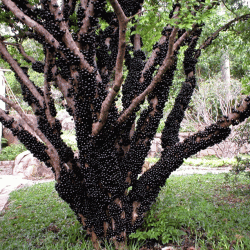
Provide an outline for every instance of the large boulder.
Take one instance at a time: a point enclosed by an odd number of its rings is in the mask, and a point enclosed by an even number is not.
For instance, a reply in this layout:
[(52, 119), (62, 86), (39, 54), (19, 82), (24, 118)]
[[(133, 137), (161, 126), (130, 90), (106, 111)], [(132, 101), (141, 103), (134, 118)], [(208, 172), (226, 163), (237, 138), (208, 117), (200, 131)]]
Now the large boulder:
[(30, 151), (25, 151), (17, 156), (14, 163), (13, 175), (19, 175), (23, 176), (27, 178), (36, 177), (52, 178), (55, 176), (54, 175), (51, 169), (47, 168), (44, 163), (41, 163), (38, 159), (33, 156)]

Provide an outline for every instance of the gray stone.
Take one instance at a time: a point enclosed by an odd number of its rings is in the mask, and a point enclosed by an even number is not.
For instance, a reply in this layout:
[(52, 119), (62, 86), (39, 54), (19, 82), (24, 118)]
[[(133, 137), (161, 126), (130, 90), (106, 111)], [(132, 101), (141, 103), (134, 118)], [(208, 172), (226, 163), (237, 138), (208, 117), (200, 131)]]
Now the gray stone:
[(15, 163), (13, 171), (13, 175), (20, 175), (26, 177), (26, 178), (35, 177), (53, 178), (54, 174), (53, 174), (52, 170), (47, 168), (44, 163), (42, 163), (29, 152), (31, 151), (25, 151), (17, 156), (15, 160)]

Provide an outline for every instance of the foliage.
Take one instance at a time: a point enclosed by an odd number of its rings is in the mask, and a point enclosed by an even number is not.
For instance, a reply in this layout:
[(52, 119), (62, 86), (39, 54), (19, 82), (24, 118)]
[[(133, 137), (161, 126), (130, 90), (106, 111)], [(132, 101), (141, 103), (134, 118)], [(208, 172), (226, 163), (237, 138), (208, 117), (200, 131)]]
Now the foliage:
[(225, 174), (225, 180), (228, 182), (233, 179), (233, 185), (234, 185), (238, 184), (239, 180), (239, 176), (242, 174), (243, 174), (250, 179), (250, 158), (248, 157), (236, 156), (235, 159), (236, 159), (236, 163), (232, 166), (232, 168), (228, 174)]
[[(214, 11), (213, 9), (208, 9), (194, 16), (191, 13), (192, 10), (195, 11), (195, 7), (199, 3), (195, 0), (187, 2), (183, 0), (179, 1), (179, 2), (182, 7), (179, 13), (178, 19), (171, 19), (166, 13), (177, 14), (172, 12), (172, 2), (165, 0), (161, 1), (157, 1), (146, 0), (144, 3), (144, 8), (140, 14), (134, 16), (137, 21), (137, 27), (136, 31), (132, 31), (129, 35), (140, 34), (144, 42), (144, 48), (148, 53), (152, 50), (152, 46), (157, 42), (161, 36), (161, 33), (166, 24), (172, 25), (180, 28), (181, 29), (191, 29), (194, 21), (200, 24), (205, 20), (209, 20)], [(210, 1), (206, 1), (206, 5), (208, 6), (212, 3)]]
[(142, 229), (136, 229), (138, 230), (129, 237), (132, 239), (136, 239), (140, 241), (151, 239), (154, 239), (161, 242), (162, 244), (166, 244), (170, 242), (178, 242), (182, 235), (186, 234), (181, 230), (180, 229), (182, 226), (184, 222), (180, 216), (176, 217), (175, 216), (173, 217), (169, 216), (170, 212), (171, 212), (171, 208), (164, 208), (160, 211), (157, 211), (157, 207), (155, 204), (148, 213), (143, 226)]
[(7, 139), (2, 137), (1, 140), (1, 145), (2, 147), (6, 147), (8, 144), (8, 140)]
[(232, 139), (231, 137), (231, 141), (235, 143), (240, 146), (244, 145), (246, 143), (250, 144), (250, 119), (247, 119), (246, 121), (235, 128), (235, 130), (237, 134)]
[(77, 151), (78, 151), (76, 139), (75, 131), (63, 131), (62, 138), (67, 145), (71, 147), (74, 152)]
[[(230, 86), (226, 88), (222, 87), (223, 83), (218, 75), (217, 77), (211, 78), (207, 80), (200, 81), (197, 87), (194, 91), (194, 93), (188, 109), (186, 113), (186, 116), (182, 123), (182, 131), (194, 131), (199, 130), (217, 121), (222, 116), (230, 112), (231, 109), (236, 106), (237, 103), (241, 102), (244, 97), (241, 93), (242, 89), (241, 83), (237, 80), (231, 78)], [(231, 136), (219, 145), (218, 144), (219, 150), (216, 151), (220, 157), (224, 158), (236, 156), (240, 151), (241, 147), (248, 142), (249, 134), (249, 120), (246, 121), (232, 128)]]
[(22, 144), (11, 144), (11, 145), (6, 147), (1, 150), (0, 157), (0, 161), (6, 161), (15, 160), (16, 156), (25, 151), (26, 151), (26, 149), (24, 145)]
[[(16, 99), (20, 105), (25, 112), (28, 113), (32, 113), (32, 110), (28, 103), (23, 100), (22, 92), (20, 84), (17, 80), (15, 76), (14, 72), (11, 72), (7, 71), (6, 73), (5, 71), (5, 76), (7, 83), (11, 90), (11, 91), (6, 93), (6, 96), (10, 98), (9, 99), (15, 102), (16, 102)], [(36, 83), (36, 85), (41, 87), (43, 84), (44, 79), (43, 74), (38, 73), (34, 71), (31, 69), (29, 69), (30, 79)], [(13, 93), (15, 97), (14, 99), (12, 93)]]
[(155, 163), (160, 159), (158, 158), (148, 157), (150, 158), (146, 158), (146, 161), (150, 163)]
[[(233, 78), (235, 78), (241, 81), (244, 87), (243, 91), (248, 94), (249, 86), (250, 68), (249, 53), (250, 53), (248, 44), (250, 35), (248, 27), (249, 27), (249, 21), (243, 22), (238, 22), (229, 29), (224, 32), (220, 32), (217, 37), (201, 56), (197, 65), (197, 76), (203, 79), (213, 78), (215, 76), (220, 72), (221, 68), (221, 60), (222, 56), (225, 52), (229, 54), (230, 64), (230, 72)], [(219, 26), (223, 25), (229, 20), (234, 18), (237, 16), (242, 15), (249, 12), (249, 7), (245, 6), (233, 12), (222, 6), (213, 12), (209, 19), (204, 20), (204, 24), (203, 32), (201, 36), (200, 41), (201, 42)], [(228, 6), (232, 6), (229, 2)], [(222, 1), (225, 3), (226, 1)]]
[(190, 104), (187, 113), (187, 121), (196, 123), (192, 126), (206, 126), (212, 123), (217, 121), (219, 117), (227, 114), (233, 106), (234, 106), (240, 101), (241, 95), (241, 85), (239, 81), (232, 79), (229, 87), (223, 87), (223, 82), (218, 76), (198, 83), (199, 84), (195, 90)]
[(237, 162), (236, 158), (224, 158), (220, 159), (216, 157), (212, 158), (214, 159), (196, 158), (191, 158), (187, 159), (184, 161), (184, 165), (192, 166), (203, 167), (209, 167), (216, 168), (230, 166), (234, 166)]
[(157, 238), (161, 241), (164, 241), (159, 232), (166, 236), (165, 241), (173, 243), (181, 247), (187, 242), (192, 242), (195, 247), (202, 250), (211, 249), (219, 250), (220, 249), (229, 249), (233, 246), (234, 249), (248, 249), (250, 242), (249, 228), (250, 222), (249, 217), (244, 216), (248, 213), (250, 205), (249, 180), (242, 175), (239, 176), (239, 181), (233, 189), (224, 182), (224, 174), (214, 175), (210, 174), (203, 175), (181, 176), (182, 177), (173, 176), (168, 179), (165, 187), (163, 187), (157, 201), (152, 211), (148, 212), (145, 222), (142, 229), (131, 235), (132, 238), (140, 239), (152, 239)]

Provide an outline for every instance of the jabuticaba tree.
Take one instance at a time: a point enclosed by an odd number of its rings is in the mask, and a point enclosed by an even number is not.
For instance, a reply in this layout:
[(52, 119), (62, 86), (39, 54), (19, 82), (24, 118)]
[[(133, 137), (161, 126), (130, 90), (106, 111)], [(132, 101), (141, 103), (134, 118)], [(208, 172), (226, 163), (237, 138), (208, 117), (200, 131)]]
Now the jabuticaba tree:
[[(144, 54), (143, 39), (136, 30), (145, 10), (143, 0), (110, 0), (109, 2), (97, 0), (66, 0), (62, 1), (52, 0), (29, 1), (25, 0), (2, 0), (0, 8), (1, 22), (10, 27), (13, 33), (0, 36), (0, 55), (10, 66), (21, 86), (24, 101), (28, 103), (37, 119), (36, 125), (32, 123), (15, 103), (2, 96), (0, 98), (17, 111), (30, 128), (28, 132), (4, 110), (0, 110), (0, 121), (41, 161), (55, 173), (56, 189), (60, 197), (67, 202), (90, 237), (96, 249), (100, 248), (98, 243), (106, 240), (114, 242), (117, 248), (122, 247), (129, 235), (142, 225), (146, 213), (155, 201), (160, 189), (165, 183), (171, 172), (180, 167), (184, 159), (206, 148), (222, 141), (230, 134), (230, 126), (238, 124), (250, 115), (250, 97), (245, 98), (231, 113), (223, 117), (216, 123), (180, 142), (178, 137), (180, 126), (196, 85), (195, 68), (200, 54), (218, 35), (220, 31), (225, 30), (238, 21), (248, 19), (249, 15), (239, 16), (217, 30), (203, 42), (199, 42), (204, 23), (196, 21), (196, 15), (216, 6), (218, 2), (214, 1), (208, 6), (201, 0), (188, 7), (193, 18), (193, 24), (189, 29), (179, 28), (181, 20), (181, 11), (186, 5), (185, 1), (176, 1), (168, 15), (170, 22), (166, 23), (159, 40), (152, 48), (151, 53)], [(183, 65), (186, 80), (183, 84), (170, 113), (165, 122), (165, 127), (162, 133), (162, 145), (163, 151), (160, 159), (153, 167), (138, 178), (163, 114), (164, 106), (168, 100), (170, 87), (172, 86), (180, 50), (185, 45)], [(75, 157), (73, 150), (63, 142), (60, 122), (56, 117), (57, 113), (51, 91), (52, 85), (60, 90), (66, 103), (66, 109), (75, 121), (76, 138), (79, 155)], [(38, 61), (26, 52), (21, 43), (26, 39), (33, 39), (43, 47), (44, 61)], [(43, 88), (37, 86), (29, 77), (29, 68), (44, 75), (44, 84)], [(117, 109), (116, 102), (121, 94), (122, 110)], [(10, 46), (16, 46), (17, 57), (10, 53)], [(149, 104), (142, 110), (142, 105), (145, 101)], [(136, 119), (139, 110), (141, 115)], [(101, 23), (106, 23), (102, 29)], [(22, 65), (25, 60), (26, 66)]]

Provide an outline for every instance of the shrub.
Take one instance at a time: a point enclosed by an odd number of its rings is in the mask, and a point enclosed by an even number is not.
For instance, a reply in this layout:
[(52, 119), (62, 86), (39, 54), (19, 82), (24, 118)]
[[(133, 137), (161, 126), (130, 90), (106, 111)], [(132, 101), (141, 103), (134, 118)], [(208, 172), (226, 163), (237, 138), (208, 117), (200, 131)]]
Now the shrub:
[(250, 159), (248, 158), (244, 158), (241, 156), (237, 156), (235, 157), (236, 161), (236, 164), (233, 165), (231, 171), (230, 169), (230, 173), (225, 174), (225, 178), (226, 182), (229, 182), (231, 178), (229, 177), (233, 177), (233, 184), (236, 184), (238, 181), (239, 174), (243, 173), (244, 175), (250, 179), (250, 171), (247, 171), (247, 170), (250, 166)]
[(16, 156), (25, 151), (26, 151), (26, 149), (24, 145), (22, 144), (13, 144), (9, 146), (4, 148), (5, 149), (2, 149), (0, 156), (0, 161), (6, 161), (15, 160)]

